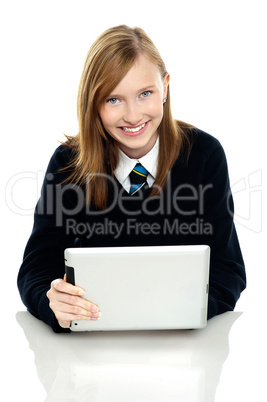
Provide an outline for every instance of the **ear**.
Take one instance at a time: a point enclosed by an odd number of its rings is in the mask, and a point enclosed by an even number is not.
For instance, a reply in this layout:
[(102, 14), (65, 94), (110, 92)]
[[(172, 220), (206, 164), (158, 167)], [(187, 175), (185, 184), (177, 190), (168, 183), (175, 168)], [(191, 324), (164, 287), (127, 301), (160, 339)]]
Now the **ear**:
[(164, 100), (167, 96), (167, 90), (169, 85), (170, 79), (170, 74), (167, 72), (166, 72), (163, 83), (163, 98)]

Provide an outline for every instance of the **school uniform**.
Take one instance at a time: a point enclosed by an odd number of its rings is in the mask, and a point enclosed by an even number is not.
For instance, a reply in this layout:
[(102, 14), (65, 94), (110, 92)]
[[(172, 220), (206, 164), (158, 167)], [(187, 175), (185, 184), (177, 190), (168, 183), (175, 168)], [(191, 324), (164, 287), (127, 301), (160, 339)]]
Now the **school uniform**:
[[(227, 164), (223, 148), (217, 139), (198, 129), (193, 129), (194, 142), (187, 164), (182, 157), (178, 157), (169, 174), (166, 188), (156, 197), (148, 197), (157, 175), (158, 141), (148, 154), (138, 160), (132, 160), (120, 151), (119, 163), (112, 177), (108, 177), (108, 186), (107, 209), (103, 211), (99, 210), (93, 205), (85, 205), (85, 190), (71, 184), (61, 184), (70, 173), (61, 169), (68, 165), (71, 157), (71, 149), (62, 145), (57, 148), (50, 161), (45, 177), (41, 195), (35, 210), (33, 230), (27, 244), (18, 277), (18, 286), (23, 302), (31, 313), (51, 326), (55, 332), (65, 332), (70, 330), (59, 327), (46, 295), (53, 280), (64, 276), (64, 250), (69, 247), (100, 247), (164, 245), (183, 245), (208, 244), (211, 248), (210, 283), (208, 307), (208, 320), (216, 315), (233, 310), (238, 299), (246, 284), (245, 268), (233, 220), (233, 201), (230, 189)], [(147, 183), (133, 195), (128, 194), (130, 190), (129, 173), (136, 163), (140, 161), (148, 172)]]

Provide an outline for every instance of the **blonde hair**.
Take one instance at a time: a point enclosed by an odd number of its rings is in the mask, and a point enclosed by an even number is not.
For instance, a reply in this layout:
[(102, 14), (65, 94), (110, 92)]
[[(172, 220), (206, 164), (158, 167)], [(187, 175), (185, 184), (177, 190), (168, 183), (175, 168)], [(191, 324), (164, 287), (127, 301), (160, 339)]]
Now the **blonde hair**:
[[(67, 180), (84, 186), (88, 189), (87, 194), (87, 203), (93, 203), (97, 208), (105, 209), (107, 196), (107, 174), (112, 176), (118, 162), (118, 148), (116, 143), (103, 127), (99, 114), (99, 110), (101, 106), (113, 90), (132, 67), (140, 54), (146, 55), (151, 61), (157, 65), (163, 80), (167, 72), (165, 65), (155, 45), (141, 28), (130, 28), (124, 24), (107, 30), (97, 38), (89, 50), (85, 62), (79, 86), (77, 102), (77, 112), (79, 127), (79, 133), (73, 137), (67, 136), (68, 140), (65, 144), (74, 150), (73, 157), (69, 167), (72, 171)], [(189, 141), (186, 132), (191, 126), (178, 122), (172, 118), (170, 102), (170, 90), (168, 86), (167, 98), (164, 108), (163, 118), (158, 129), (159, 135), (159, 146), (158, 173), (150, 195), (155, 196), (165, 187), (168, 173), (178, 156), (183, 143), (187, 141), (189, 150)]]

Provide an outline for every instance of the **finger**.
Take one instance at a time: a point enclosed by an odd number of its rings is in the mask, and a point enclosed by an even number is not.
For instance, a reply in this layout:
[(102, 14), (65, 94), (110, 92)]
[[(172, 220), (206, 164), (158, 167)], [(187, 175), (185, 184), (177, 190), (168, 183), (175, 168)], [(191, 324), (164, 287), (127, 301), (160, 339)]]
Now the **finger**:
[[(64, 303), (57, 301), (55, 301), (51, 304), (53, 308), (57, 313), (67, 314), (72, 315), (71, 319), (86, 319), (88, 316), (90, 319), (92, 313), (90, 311), (86, 310), (81, 307), (76, 305), (72, 305)], [(66, 320), (68, 319), (70, 318), (66, 318)]]
[(60, 326), (63, 328), (69, 328), (71, 324), (72, 321), (87, 320), (97, 321), (97, 318), (89, 318), (81, 317), (74, 315), (66, 313), (58, 312), (56, 315), (56, 317)]
[(71, 321), (58, 320), (59, 325), (63, 328), (70, 328)]
[(61, 279), (55, 279), (51, 284), (53, 288), (59, 292), (67, 293), (70, 294), (74, 295), (83, 296), (85, 293), (84, 289), (81, 288), (77, 286), (73, 286), (72, 284), (65, 282), (65, 280)]
[(56, 316), (59, 320), (63, 321), (82, 320), (96, 320), (100, 317), (100, 312), (92, 312), (85, 310), (78, 306), (69, 305), (64, 303), (58, 302), (54, 302), (53, 305), (54, 311), (56, 312)]
[[(70, 306), (78, 307), (86, 312), (81, 312), (81, 309), (78, 313), (87, 314), (88, 312), (93, 313), (97, 313), (98, 311), (98, 306), (83, 298), (82, 297), (69, 294), (61, 292), (57, 292), (55, 299), (54, 297), (54, 302), (58, 302)], [(68, 310), (63, 310), (66, 311)]]

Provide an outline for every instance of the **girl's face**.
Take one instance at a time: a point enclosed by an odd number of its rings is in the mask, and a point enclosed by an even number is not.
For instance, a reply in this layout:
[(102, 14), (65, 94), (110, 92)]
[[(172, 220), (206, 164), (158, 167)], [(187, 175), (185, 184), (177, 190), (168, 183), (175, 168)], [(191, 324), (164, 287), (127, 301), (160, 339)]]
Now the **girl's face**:
[(131, 158), (140, 158), (149, 152), (156, 142), (158, 131), (157, 131), (163, 116), (163, 100), (167, 95), (167, 89), (170, 77), (168, 73), (162, 78), (157, 65), (153, 63), (143, 55), (140, 55), (138, 59), (132, 68), (128, 72), (101, 107), (99, 112), (104, 128), (117, 142), (120, 149)]

